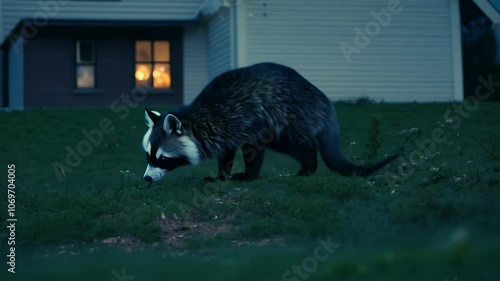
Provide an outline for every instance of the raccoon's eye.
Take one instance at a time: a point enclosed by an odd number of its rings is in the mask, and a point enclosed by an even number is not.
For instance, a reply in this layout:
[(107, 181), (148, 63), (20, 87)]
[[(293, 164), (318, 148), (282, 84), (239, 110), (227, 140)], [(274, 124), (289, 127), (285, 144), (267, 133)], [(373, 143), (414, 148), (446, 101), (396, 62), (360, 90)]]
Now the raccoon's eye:
[(158, 159), (162, 161), (166, 161), (168, 159), (166, 158), (168, 157), (162, 156)]

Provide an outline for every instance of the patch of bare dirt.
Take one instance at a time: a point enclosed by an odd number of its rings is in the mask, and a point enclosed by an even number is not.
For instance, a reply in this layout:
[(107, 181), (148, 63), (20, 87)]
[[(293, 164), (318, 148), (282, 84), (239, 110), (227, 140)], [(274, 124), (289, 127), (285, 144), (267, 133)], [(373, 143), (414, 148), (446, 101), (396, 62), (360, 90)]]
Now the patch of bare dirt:
[(187, 220), (179, 220), (171, 218), (172, 219), (163, 219), (157, 221), (162, 230), (162, 243), (166, 246), (177, 248), (180, 248), (184, 246), (187, 239), (194, 236), (213, 237), (221, 233), (231, 233), (235, 228), (234, 226), (226, 223), (223, 223), (219, 225), (214, 225), (203, 221)]

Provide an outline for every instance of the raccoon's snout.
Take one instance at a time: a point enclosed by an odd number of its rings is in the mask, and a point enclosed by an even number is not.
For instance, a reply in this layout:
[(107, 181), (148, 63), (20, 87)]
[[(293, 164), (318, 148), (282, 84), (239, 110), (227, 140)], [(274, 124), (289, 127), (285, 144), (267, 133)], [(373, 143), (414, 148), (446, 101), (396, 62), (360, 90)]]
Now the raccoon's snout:
[(166, 171), (166, 170), (148, 165), (144, 175), (143, 177), (144, 179), (145, 180), (149, 182), (156, 182), (160, 180), (165, 175)]

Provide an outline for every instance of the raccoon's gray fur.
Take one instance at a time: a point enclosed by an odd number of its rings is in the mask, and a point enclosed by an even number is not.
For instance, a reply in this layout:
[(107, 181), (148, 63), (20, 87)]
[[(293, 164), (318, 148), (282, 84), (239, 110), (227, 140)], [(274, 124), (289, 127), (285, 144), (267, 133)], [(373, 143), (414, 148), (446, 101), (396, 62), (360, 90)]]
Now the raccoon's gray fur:
[(146, 110), (146, 120), (150, 127), (143, 140), (143, 145), (148, 157), (148, 168), (144, 176), (146, 181), (156, 181), (162, 178), (166, 172), (180, 166), (197, 163), (202, 160), (217, 157), (219, 161), (219, 179), (227, 179), (231, 173), (232, 164), (236, 150), (241, 148), (245, 159), (245, 173), (235, 174), (230, 179), (243, 180), (250, 180), (258, 178), (266, 147), (289, 155), (300, 162), (301, 168), (296, 175), (310, 175), (316, 171), (318, 149), (327, 166), (332, 170), (346, 176), (354, 174), (361, 176), (367, 176), (379, 169), (397, 157), (397, 155), (386, 158), (375, 165), (367, 167), (354, 165), (342, 156), (339, 144), (339, 126), (336, 112), (332, 103), (320, 90), (291, 68), (273, 63), (262, 63), (251, 66), (232, 70), (220, 75), (208, 84), (191, 104), (174, 111), (161, 114), (157, 112)]

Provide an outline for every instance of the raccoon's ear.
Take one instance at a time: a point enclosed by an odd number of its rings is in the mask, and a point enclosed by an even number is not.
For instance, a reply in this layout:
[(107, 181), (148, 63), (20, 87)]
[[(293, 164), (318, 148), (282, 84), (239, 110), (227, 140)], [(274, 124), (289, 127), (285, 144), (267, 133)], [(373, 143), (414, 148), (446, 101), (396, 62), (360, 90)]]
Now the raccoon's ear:
[(160, 114), (159, 112), (148, 110), (150, 109), (145, 109), (145, 117), (146, 123), (148, 127), (152, 127), (157, 121)]
[(182, 129), (182, 124), (178, 118), (172, 114), (167, 114), (164, 121), (163, 126), (164, 131), (168, 134), (173, 134), (171, 133), (176, 132), (178, 134), (182, 134), (183, 128)]

